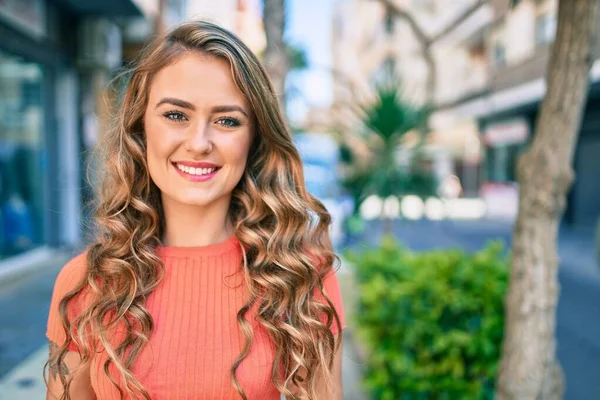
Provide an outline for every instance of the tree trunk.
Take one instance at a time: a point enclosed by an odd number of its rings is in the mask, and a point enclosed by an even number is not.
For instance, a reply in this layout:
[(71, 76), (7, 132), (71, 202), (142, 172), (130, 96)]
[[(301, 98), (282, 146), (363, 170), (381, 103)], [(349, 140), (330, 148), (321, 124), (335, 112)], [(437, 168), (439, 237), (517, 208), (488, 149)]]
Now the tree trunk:
[(159, 36), (165, 33), (165, 28), (164, 17), (166, 4), (166, 0), (158, 0), (158, 8), (154, 23), (154, 33)]
[(267, 45), (263, 57), (266, 68), (274, 87), (275, 92), (278, 96), (281, 105), (285, 107), (285, 80), (289, 67), (289, 61), (286, 46), (284, 41), (285, 21), (285, 0), (264, 0), (263, 5), (263, 20)]
[(532, 145), (518, 162), (518, 177), (520, 190), (519, 211), (513, 235), (513, 252), (509, 287), (506, 299), (506, 312), (505, 333), (497, 387), (497, 399), (539, 400), (561, 399), (564, 391), (564, 378), (556, 356), (555, 326), (558, 297), (558, 258), (556, 249), (558, 225), (565, 207), (566, 194), (575, 176), (571, 166), (587, 92), (590, 66), (593, 60), (592, 44), (596, 37), (597, 15), (600, 0), (560, 0), (558, 15), (558, 30), (547, 73), (547, 92), (543, 101)]

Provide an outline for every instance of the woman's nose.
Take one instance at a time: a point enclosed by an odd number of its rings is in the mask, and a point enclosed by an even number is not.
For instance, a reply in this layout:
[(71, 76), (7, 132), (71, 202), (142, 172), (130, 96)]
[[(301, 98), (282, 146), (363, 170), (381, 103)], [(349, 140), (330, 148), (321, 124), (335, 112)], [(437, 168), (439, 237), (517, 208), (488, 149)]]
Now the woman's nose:
[(208, 124), (202, 123), (192, 132), (186, 141), (185, 148), (188, 151), (192, 153), (209, 153), (212, 149), (213, 145), (210, 139), (210, 134)]

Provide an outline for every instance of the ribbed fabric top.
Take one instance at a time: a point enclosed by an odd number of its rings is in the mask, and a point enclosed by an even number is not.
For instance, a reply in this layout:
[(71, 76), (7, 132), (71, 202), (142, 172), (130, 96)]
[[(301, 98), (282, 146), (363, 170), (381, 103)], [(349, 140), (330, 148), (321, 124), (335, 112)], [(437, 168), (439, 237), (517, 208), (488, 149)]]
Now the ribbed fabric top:
[[(133, 365), (132, 371), (144, 386), (153, 400), (227, 400), (240, 399), (230, 376), (230, 368), (244, 347), (244, 336), (235, 316), (249, 297), (242, 273), (242, 254), (238, 240), (233, 237), (224, 242), (202, 247), (160, 247), (157, 252), (165, 266), (165, 278), (146, 301), (146, 308), (154, 319), (155, 327), (148, 343)], [(237, 377), (249, 400), (280, 400), (280, 394), (271, 381), (271, 373), (275, 349), (266, 331), (254, 318), (256, 311), (254, 307), (245, 315), (254, 330), (254, 340), (250, 353), (237, 369)], [(66, 264), (57, 277), (49, 313), (47, 335), (48, 339), (58, 344), (64, 343), (65, 337), (58, 313), (59, 300), (82, 279), (86, 272), (86, 257), (84, 252)], [(92, 385), (98, 400), (120, 400), (118, 391), (104, 372), (103, 366), (108, 357), (104, 351), (94, 357), (90, 373)], [(324, 279), (324, 288), (340, 316), (342, 328), (346, 327), (339, 285), (336, 274), (332, 272)], [(71, 322), (85, 305), (85, 300), (77, 300), (68, 311)], [(113, 344), (120, 342), (124, 333), (118, 330), (110, 337)], [(116, 368), (111, 364), (111, 375), (120, 381)], [(331, 329), (334, 334), (339, 331), (334, 321)], [(70, 351), (79, 351), (75, 345), (70, 345)]]

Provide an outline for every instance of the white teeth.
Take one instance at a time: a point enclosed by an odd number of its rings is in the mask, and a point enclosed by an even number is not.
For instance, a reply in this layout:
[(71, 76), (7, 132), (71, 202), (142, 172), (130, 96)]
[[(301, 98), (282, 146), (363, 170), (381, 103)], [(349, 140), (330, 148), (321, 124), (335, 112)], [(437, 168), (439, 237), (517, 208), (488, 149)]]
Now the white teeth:
[(194, 175), (205, 175), (213, 172), (217, 169), (215, 168), (197, 168), (185, 166), (178, 164), (177, 163), (177, 168), (182, 171), (189, 174)]

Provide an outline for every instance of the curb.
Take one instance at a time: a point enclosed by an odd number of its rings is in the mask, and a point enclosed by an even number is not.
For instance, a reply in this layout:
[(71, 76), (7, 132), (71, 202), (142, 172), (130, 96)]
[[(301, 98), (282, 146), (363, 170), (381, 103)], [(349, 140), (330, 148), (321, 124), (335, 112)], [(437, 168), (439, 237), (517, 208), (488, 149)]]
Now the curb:
[(44, 246), (10, 258), (0, 261), (0, 286), (13, 282), (31, 274), (34, 274), (48, 266), (48, 264), (64, 264), (72, 254), (72, 251), (61, 250)]
[(37, 248), (18, 255), (13, 256), (0, 262), (0, 283), (7, 281), (16, 279), (23, 275), (36, 271), (40, 266), (42, 264), (55, 257), (58, 252), (48, 247), (44, 246), (44, 247)]

